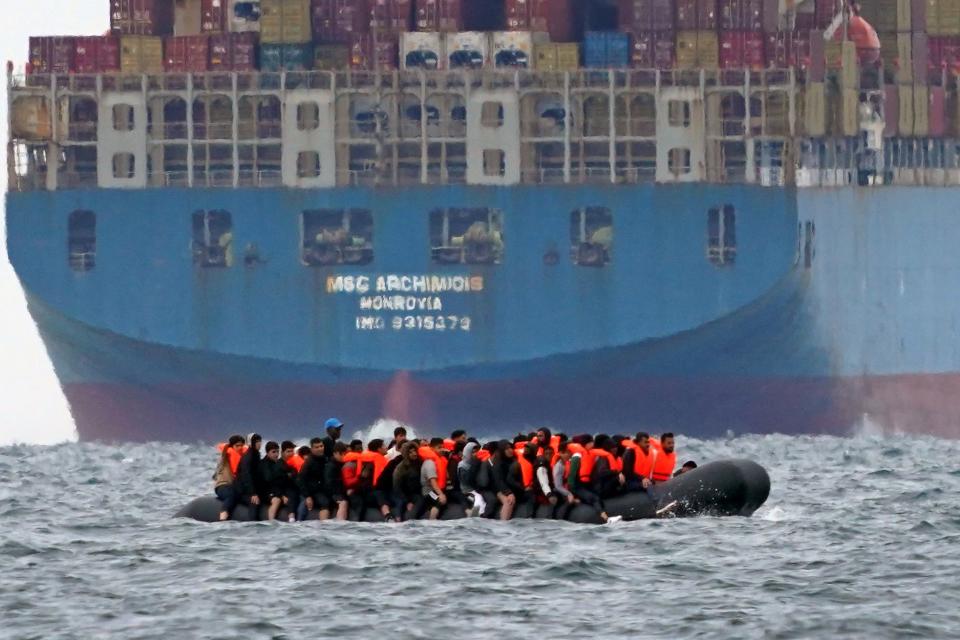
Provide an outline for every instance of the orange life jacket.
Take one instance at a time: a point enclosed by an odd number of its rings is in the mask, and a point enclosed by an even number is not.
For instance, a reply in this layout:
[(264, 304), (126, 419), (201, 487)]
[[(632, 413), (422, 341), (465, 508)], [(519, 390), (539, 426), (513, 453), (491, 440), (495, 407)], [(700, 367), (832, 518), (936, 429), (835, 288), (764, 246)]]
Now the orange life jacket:
[(528, 460), (521, 456), (518, 456), (517, 460), (521, 470), (523, 484), (526, 489), (530, 489), (533, 487), (534, 477), (534, 468), (532, 463)]
[(649, 453), (645, 453), (633, 440), (626, 439), (621, 443), (624, 447), (634, 451), (635, 457), (633, 472), (637, 476), (643, 478), (651, 478), (652, 474), (653, 464), (655, 458), (652, 448)]
[(304, 459), (300, 455), (295, 453), (291, 457), (286, 460), (286, 463), (294, 470), (299, 473), (304, 463)]
[(455, 450), (456, 442), (452, 439), (448, 438), (443, 440), (443, 449), (451, 452)]
[(475, 455), (478, 461), (485, 462), (489, 460), (492, 454), (487, 450), (481, 449), (476, 451)]
[(417, 450), (421, 460), (433, 460), (437, 470), (437, 481), (441, 491), (446, 491), (447, 467), (448, 460), (436, 452), (433, 448), (426, 446), (422, 446)]
[(619, 471), (620, 465), (614, 455), (608, 451), (598, 448), (591, 449), (595, 461), (597, 458), (602, 458), (607, 460), (609, 467), (611, 471)]
[(358, 465), (358, 476), (364, 465), (369, 464), (373, 464), (372, 486), (376, 486), (381, 475), (388, 462), (387, 457), (377, 451), (363, 451), (359, 456)]
[(359, 465), (360, 453), (351, 451), (343, 455), (342, 478), (345, 490), (355, 489), (359, 481)]
[[(236, 476), (240, 461), (243, 455), (247, 450), (247, 446), (243, 446), (240, 451), (238, 451), (231, 447), (228, 452), (228, 460), (232, 474)], [(218, 443), (216, 446), (218, 451), (222, 453), (224, 449), (228, 446), (228, 443)]]
[(668, 454), (663, 451), (661, 443), (656, 439), (650, 439), (652, 458), (654, 458), (652, 466), (652, 479), (656, 482), (662, 482), (671, 478), (676, 464), (676, 453), (675, 451)]
[[(579, 453), (581, 458), (579, 477), (580, 481), (587, 483), (591, 481), (592, 470), (594, 465), (594, 458), (592, 454), (592, 450), (586, 450), (582, 445), (575, 443), (568, 443), (568, 450), (573, 454)], [(568, 461), (565, 466), (565, 477), (569, 477), (570, 462)]]

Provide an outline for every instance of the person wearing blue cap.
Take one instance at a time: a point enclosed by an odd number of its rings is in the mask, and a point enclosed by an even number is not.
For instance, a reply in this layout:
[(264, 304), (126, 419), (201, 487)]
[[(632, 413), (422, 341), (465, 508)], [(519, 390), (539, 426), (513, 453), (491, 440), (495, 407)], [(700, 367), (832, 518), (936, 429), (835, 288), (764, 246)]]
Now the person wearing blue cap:
[(325, 423), (326, 437), (323, 438), (324, 448), (324, 455), (328, 458), (332, 457), (335, 444), (340, 440), (342, 431), (344, 425), (338, 418), (329, 418)]

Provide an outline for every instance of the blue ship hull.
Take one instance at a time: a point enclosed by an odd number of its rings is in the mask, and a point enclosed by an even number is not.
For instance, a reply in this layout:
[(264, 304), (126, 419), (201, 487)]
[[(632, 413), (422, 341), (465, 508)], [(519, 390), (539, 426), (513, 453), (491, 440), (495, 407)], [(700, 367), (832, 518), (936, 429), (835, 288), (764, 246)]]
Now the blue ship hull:
[[(673, 430), (694, 436), (736, 432), (841, 432), (863, 419), (892, 429), (960, 435), (960, 342), (956, 334), (960, 303), (952, 294), (960, 261), (953, 256), (958, 237), (951, 218), (957, 189), (901, 188), (810, 190), (696, 184), (664, 186), (558, 187), (290, 190), (61, 191), (8, 194), (8, 249), (84, 440), (214, 440), (229, 432), (257, 429), (276, 436), (314, 434), (323, 418), (333, 413), (360, 427), (387, 416), (440, 432), (461, 426), (489, 435), (545, 423), (564, 430)], [(430, 263), (428, 212), (438, 206), (495, 207), (503, 212), (504, 254), (499, 265), (440, 266)], [(324, 207), (370, 209), (374, 219), (374, 261), (366, 266), (308, 267), (301, 262), (300, 211)], [(257, 246), (259, 261), (223, 269), (201, 269), (192, 264), (189, 217), (196, 209), (230, 210), (236, 247)], [(613, 260), (603, 268), (578, 267), (569, 258), (571, 211), (577, 207), (608, 207), (615, 217)], [(97, 212), (97, 267), (81, 274), (70, 269), (64, 250), (68, 215), (77, 209)], [(736, 264), (718, 267), (706, 259), (707, 209), (729, 203), (737, 212)], [(404, 310), (373, 308), (367, 293), (408, 304)], [(429, 291), (432, 277), (444, 278), (444, 292)], [(543, 257), (558, 252), (556, 264)]]

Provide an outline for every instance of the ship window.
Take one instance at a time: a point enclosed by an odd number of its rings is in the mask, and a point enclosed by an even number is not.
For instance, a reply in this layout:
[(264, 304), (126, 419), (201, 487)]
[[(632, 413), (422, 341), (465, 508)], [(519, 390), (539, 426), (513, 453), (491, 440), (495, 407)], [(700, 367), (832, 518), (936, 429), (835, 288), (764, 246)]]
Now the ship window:
[(96, 245), (96, 216), (94, 212), (85, 210), (78, 210), (71, 213), (68, 219), (68, 262), (71, 269), (75, 271), (90, 271), (95, 267)]
[(501, 177), (505, 176), (505, 168), (504, 151), (499, 149), (485, 149), (483, 152), (483, 163), (484, 175), (489, 176), (496, 176)]
[(432, 261), (436, 264), (499, 264), (503, 254), (502, 214), (499, 210), (490, 208), (449, 208), (433, 210), (430, 214), (430, 236)]
[(612, 255), (613, 233), (613, 218), (609, 209), (602, 207), (586, 207), (571, 211), (571, 254), (574, 264), (582, 266), (601, 267), (609, 263)]
[(491, 128), (498, 128), (503, 125), (504, 117), (504, 112), (503, 103), (494, 101), (487, 101), (482, 104), (481, 115), (481, 126)]
[(299, 152), (297, 165), (298, 177), (303, 178), (316, 178), (320, 176), (321, 172), (320, 156), (318, 152), (314, 151)]
[(302, 131), (309, 131), (316, 130), (319, 126), (319, 105), (314, 102), (305, 102), (298, 105), (297, 112), (298, 128)]
[(668, 164), (668, 168), (671, 174), (676, 177), (690, 173), (691, 169), (691, 156), (689, 148), (674, 148), (669, 150)]
[(301, 215), (302, 242), (301, 253), (302, 261), (309, 266), (327, 266), (340, 264), (357, 265), (365, 265), (373, 262), (373, 220), (371, 212), (365, 209), (322, 209), (305, 211)]
[(222, 210), (195, 211), (192, 216), (192, 251), (194, 264), (203, 267), (228, 267), (232, 265), (232, 223), (230, 213)]
[(117, 131), (132, 131), (134, 128), (134, 109), (132, 105), (128, 104), (115, 104), (112, 109), (113, 121), (113, 128)]
[(736, 216), (734, 206), (726, 204), (721, 206), (713, 207), (708, 210), (708, 228), (707, 257), (710, 262), (717, 266), (732, 265), (735, 261), (737, 249), (736, 228)]
[(670, 100), (668, 103), (668, 119), (670, 127), (686, 127), (690, 126), (691, 119), (690, 110), (690, 104), (688, 101), (676, 100)]
[(131, 153), (118, 153), (113, 155), (113, 177), (119, 179), (132, 179), (135, 175), (135, 156)]

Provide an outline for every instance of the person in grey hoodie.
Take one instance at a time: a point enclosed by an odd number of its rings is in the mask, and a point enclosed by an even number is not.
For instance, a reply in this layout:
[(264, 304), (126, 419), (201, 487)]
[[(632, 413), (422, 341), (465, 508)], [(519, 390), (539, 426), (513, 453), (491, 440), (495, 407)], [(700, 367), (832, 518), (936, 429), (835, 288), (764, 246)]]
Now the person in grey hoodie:
[(461, 492), (466, 498), (468, 502), (468, 514), (475, 516), (483, 513), (486, 509), (486, 502), (475, 485), (481, 462), (475, 456), (480, 444), (476, 442), (469, 442), (464, 446), (462, 460), (458, 463), (457, 473)]

